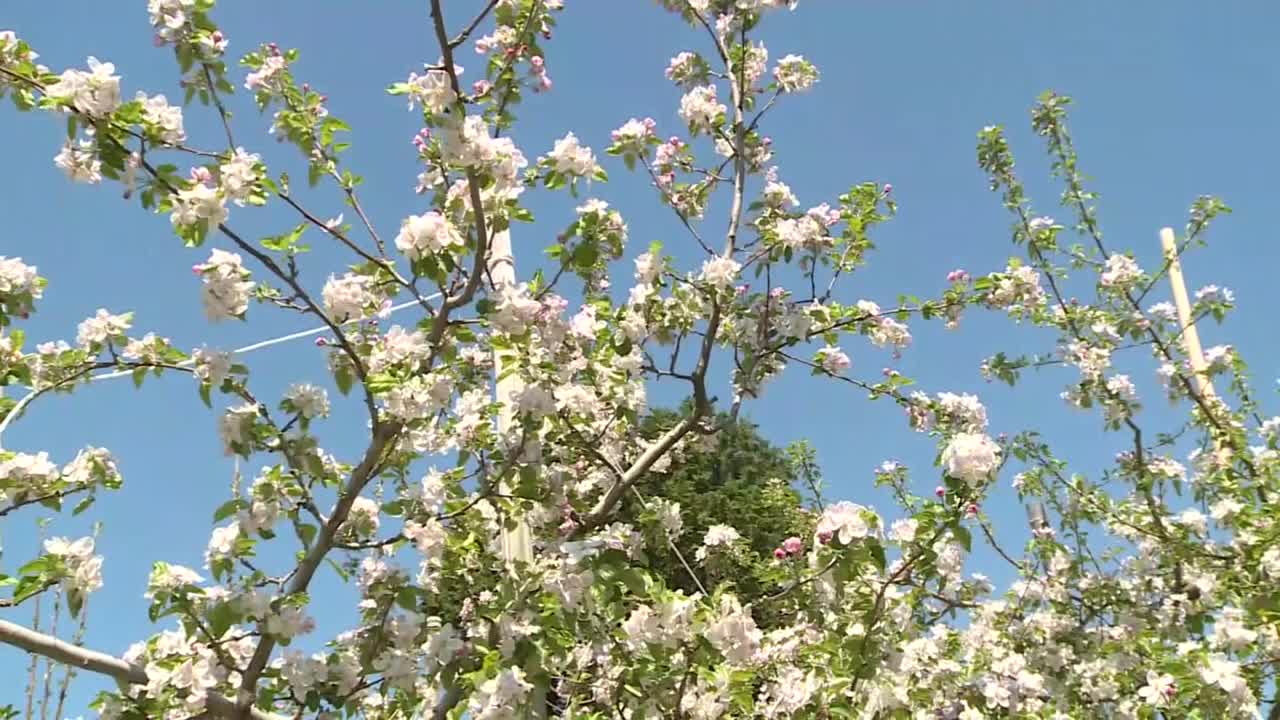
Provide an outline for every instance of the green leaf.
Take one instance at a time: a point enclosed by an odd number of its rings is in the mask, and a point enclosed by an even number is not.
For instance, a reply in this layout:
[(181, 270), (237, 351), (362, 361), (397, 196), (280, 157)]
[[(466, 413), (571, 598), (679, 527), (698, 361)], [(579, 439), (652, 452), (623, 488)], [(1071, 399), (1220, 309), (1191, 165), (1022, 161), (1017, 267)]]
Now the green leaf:
[(232, 607), (230, 602), (216, 604), (209, 614), (208, 618), (211, 634), (216, 637), (222, 636), (237, 620), (237, 614)]
[(353, 384), (353, 378), (349, 369), (342, 367), (336, 371), (334, 377), (337, 388), (341, 394), (345, 396), (349, 394)]
[(80, 500), (74, 507), (72, 511), (72, 516), (77, 516), (86, 510), (90, 506), (92, 505), (95, 499), (93, 495), (88, 495)]
[(17, 604), (42, 591), (46, 584), (46, 579), (42, 573), (41, 575), (36, 575), (24, 576), (18, 582), (11, 599), (12, 604)]
[(218, 522), (237, 513), (246, 503), (240, 498), (235, 498), (224, 503), (215, 510), (213, 521)]
[(317, 526), (307, 523), (302, 523), (295, 526), (299, 538), (306, 548), (310, 548), (317, 534), (318, 530)]
[(325, 558), (326, 563), (335, 571), (344, 582), (349, 582), (350, 574), (335, 561), (331, 558)]
[(77, 617), (83, 607), (84, 595), (80, 592), (76, 591), (72, 591), (67, 593), (68, 606), (72, 617)]

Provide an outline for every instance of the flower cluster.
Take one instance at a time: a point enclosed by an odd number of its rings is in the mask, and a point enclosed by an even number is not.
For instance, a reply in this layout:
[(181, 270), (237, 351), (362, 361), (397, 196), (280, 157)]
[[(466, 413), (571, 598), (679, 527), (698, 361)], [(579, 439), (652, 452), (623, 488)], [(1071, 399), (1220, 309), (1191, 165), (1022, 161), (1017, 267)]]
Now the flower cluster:
[(193, 267), (194, 272), (202, 279), (202, 301), (206, 315), (212, 321), (217, 322), (232, 318), (243, 319), (254, 284), (249, 278), (251, 273), (243, 266), (241, 255), (214, 249), (206, 262)]

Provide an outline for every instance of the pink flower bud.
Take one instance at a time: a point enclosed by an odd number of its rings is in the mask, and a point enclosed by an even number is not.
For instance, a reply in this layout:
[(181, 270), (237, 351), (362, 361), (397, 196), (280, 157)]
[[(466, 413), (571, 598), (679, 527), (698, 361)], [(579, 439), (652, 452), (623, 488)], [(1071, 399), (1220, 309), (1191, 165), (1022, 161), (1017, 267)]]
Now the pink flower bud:
[(799, 537), (793, 536), (783, 541), (782, 548), (790, 555), (797, 555), (801, 553), (803, 549), (803, 542)]
[(943, 486), (937, 486), (935, 490), (935, 495), (940, 499), (945, 497), (946, 491)]
[(833, 535), (830, 530), (823, 530), (817, 533), (817, 539), (820, 544), (826, 545), (830, 543), (832, 539)]
[(192, 270), (193, 274), (197, 275), (201, 275), (203, 272), (203, 265), (199, 264), (192, 265)]
[(887, 182), (884, 186), (884, 194), (890, 194), (893, 190), (893, 185)]
[(533, 56), (529, 61), (535, 72), (540, 72), (544, 67), (545, 62), (543, 57), (539, 56)]
[(478, 80), (473, 85), (473, 94), (480, 96), (487, 94), (491, 88), (491, 83), (486, 80)]
[(325, 337), (317, 337), (314, 344), (318, 347), (324, 347), (329, 343)]
[(782, 547), (778, 547), (773, 551), (773, 555), (775, 559), (780, 561), (785, 559), (787, 556), (787, 552)]
[(965, 515), (971, 518), (976, 517), (979, 511), (979, 506), (975, 503), (970, 503), (966, 508)]
[(156, 47), (160, 47), (165, 46), (166, 42), (164, 38), (157, 34), (153, 38), (153, 45)]

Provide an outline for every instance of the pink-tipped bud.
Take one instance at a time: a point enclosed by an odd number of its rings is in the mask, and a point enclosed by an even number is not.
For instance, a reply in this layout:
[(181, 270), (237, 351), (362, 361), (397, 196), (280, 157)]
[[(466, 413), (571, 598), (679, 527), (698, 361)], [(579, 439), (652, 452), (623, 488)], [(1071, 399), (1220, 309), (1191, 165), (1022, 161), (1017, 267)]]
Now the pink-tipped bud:
[(817, 533), (817, 539), (819, 543), (825, 545), (830, 544), (833, 536), (832, 532), (829, 530), (823, 530)]
[(979, 511), (979, 506), (975, 503), (970, 503), (966, 508), (965, 512), (966, 516), (971, 518), (976, 517)]
[(773, 551), (773, 555), (775, 559), (780, 561), (786, 559), (787, 553), (782, 547), (778, 547)]
[(328, 340), (324, 337), (317, 337), (314, 344), (318, 347), (324, 347), (328, 345)]
[(543, 57), (539, 56), (532, 56), (529, 61), (535, 72), (541, 72), (545, 65), (545, 61)]
[(803, 550), (803, 542), (799, 537), (793, 536), (783, 541), (782, 548), (788, 555), (799, 555)]
[(885, 195), (892, 193), (893, 189), (893, 185), (890, 183), (886, 183), (883, 190)]
[(946, 491), (943, 486), (937, 486), (935, 490), (935, 495), (940, 499), (945, 497)]
[(478, 80), (473, 85), (473, 95), (482, 96), (488, 93), (492, 86), (490, 82), (486, 80)]
[(200, 264), (196, 264), (192, 266), (192, 270), (193, 274), (198, 275), (202, 275), (204, 268), (204, 266)]

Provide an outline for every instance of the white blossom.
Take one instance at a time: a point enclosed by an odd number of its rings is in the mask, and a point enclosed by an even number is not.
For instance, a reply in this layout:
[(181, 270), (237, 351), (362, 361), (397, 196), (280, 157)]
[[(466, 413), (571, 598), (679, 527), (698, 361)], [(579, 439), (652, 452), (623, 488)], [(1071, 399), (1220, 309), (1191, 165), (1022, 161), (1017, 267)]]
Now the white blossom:
[(983, 433), (962, 432), (953, 436), (942, 453), (941, 461), (948, 475), (974, 485), (978, 485), (987, 481), (999, 465), (1001, 451), (998, 445)]
[(202, 225), (208, 230), (212, 230), (225, 221), (228, 216), (224, 198), (217, 190), (202, 183), (195, 183), (192, 187), (178, 191), (173, 199), (173, 210), (171, 216), (171, 221), (175, 227), (182, 227)]
[(139, 90), (135, 99), (142, 104), (144, 122), (152, 127), (162, 143), (169, 145), (176, 145), (182, 143), (186, 138), (181, 107), (170, 105), (164, 95), (157, 95), (149, 97)]
[(79, 111), (95, 118), (103, 118), (116, 110), (120, 104), (120, 78), (114, 75), (115, 69), (113, 63), (101, 63), (97, 58), (89, 57), (87, 63), (89, 68), (88, 72), (74, 69), (65, 70), (56, 82), (46, 88), (46, 96), (66, 102)]
[(102, 178), (101, 169), (101, 162), (98, 156), (96, 146), (88, 140), (81, 140), (77, 141), (67, 140), (54, 160), (55, 166), (64, 171), (72, 181), (93, 184), (100, 182)]
[(687, 123), (694, 132), (707, 131), (716, 126), (720, 118), (724, 115), (726, 108), (724, 104), (719, 102), (717, 98), (716, 88), (713, 84), (693, 88), (686, 93), (681, 100), (679, 113), (681, 118)]
[(433, 211), (420, 215), (414, 215), (407, 218), (402, 222), (401, 229), (395, 239), (396, 248), (415, 261), (443, 251), (447, 251), (463, 247), (464, 241), (458, 231), (446, 217), (438, 212)]
[(571, 132), (555, 142), (553, 149), (546, 158), (557, 173), (575, 177), (589, 177), (599, 169), (594, 154), (589, 147), (581, 145), (575, 134)]
[(202, 280), (202, 301), (206, 315), (210, 320), (215, 322), (235, 318), (242, 318), (247, 309), (254, 283), (248, 279), (250, 273), (243, 265), (242, 259), (239, 254), (213, 249), (209, 258), (204, 264), (195, 266)]
[(129, 314), (114, 315), (103, 309), (99, 309), (94, 316), (83, 321), (78, 325), (77, 344), (83, 348), (88, 348), (92, 345), (122, 339), (126, 330), (132, 326), (132, 320)]

